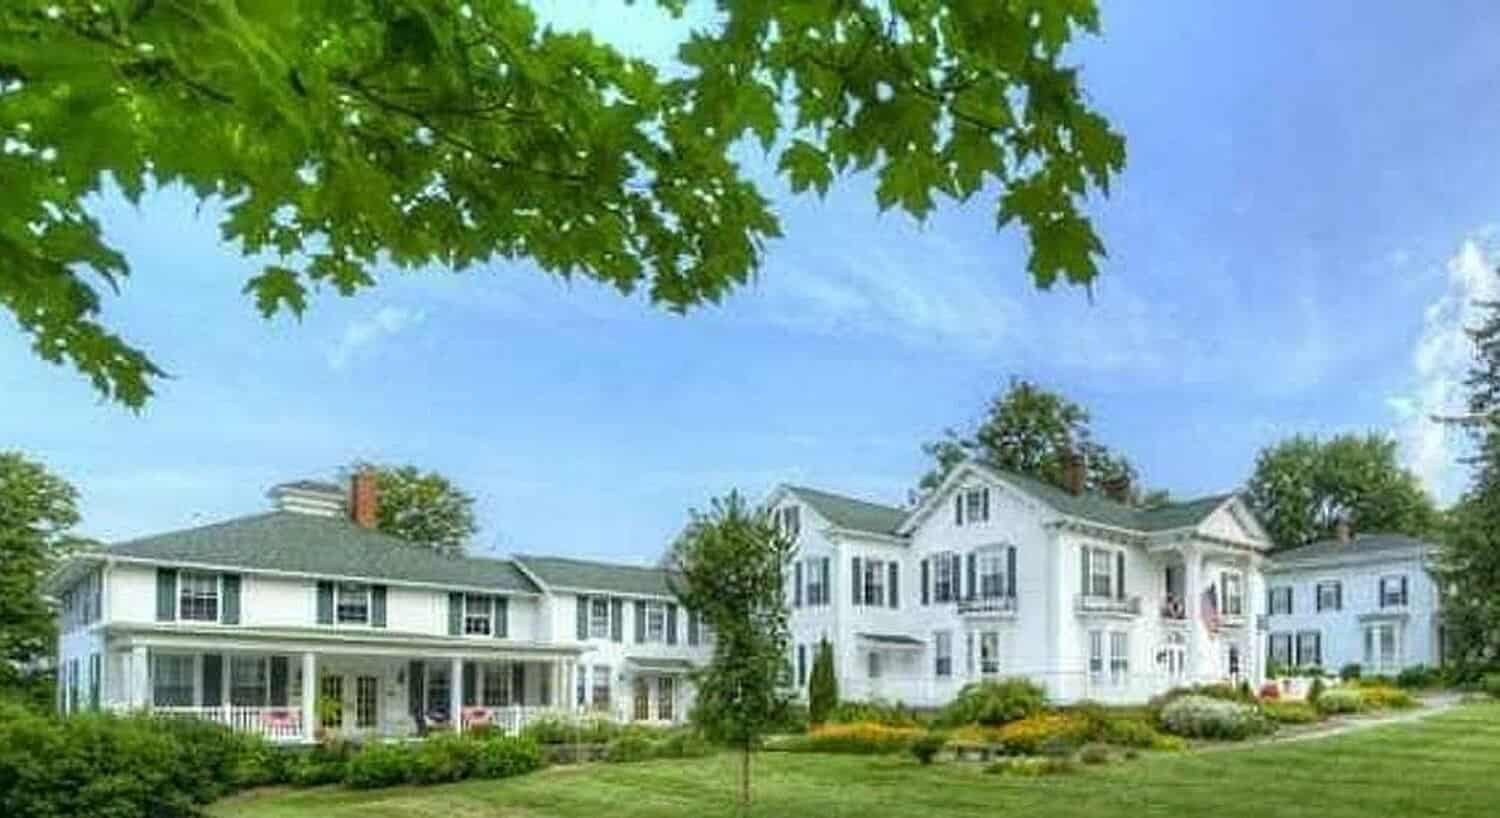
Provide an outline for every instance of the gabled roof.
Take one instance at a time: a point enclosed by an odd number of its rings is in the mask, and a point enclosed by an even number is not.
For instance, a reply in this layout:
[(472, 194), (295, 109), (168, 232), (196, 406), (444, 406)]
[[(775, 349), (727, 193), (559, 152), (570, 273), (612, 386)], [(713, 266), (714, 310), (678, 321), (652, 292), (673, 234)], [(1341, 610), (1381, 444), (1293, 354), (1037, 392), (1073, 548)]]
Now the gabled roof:
[(815, 511), (837, 527), (878, 534), (893, 535), (909, 512), (904, 509), (801, 486), (787, 485), (786, 489), (811, 506)]
[(514, 559), (552, 590), (585, 591), (600, 591), (643, 596), (674, 597), (669, 581), (675, 574), (668, 569), (549, 556), (517, 555)]
[(1231, 493), (1218, 494), (1146, 508), (1142, 508), (1120, 502), (1095, 492), (1076, 494), (1032, 477), (999, 468), (983, 461), (976, 461), (979, 465), (1063, 514), (1100, 524), (1147, 533), (1199, 525), (1235, 494)]
[(463, 556), (449, 556), (355, 524), (343, 518), (279, 511), (237, 518), (219, 523), (118, 543), (99, 552), (107, 555), (173, 563), (188, 563), (246, 569), (372, 579), (531, 593), (540, 591), (511, 561)]
[(1302, 563), (1327, 563), (1347, 560), (1353, 562), (1384, 557), (1397, 558), (1434, 551), (1438, 546), (1423, 540), (1402, 534), (1388, 533), (1359, 534), (1346, 541), (1331, 539), (1283, 549), (1272, 552), (1270, 569), (1295, 567)]

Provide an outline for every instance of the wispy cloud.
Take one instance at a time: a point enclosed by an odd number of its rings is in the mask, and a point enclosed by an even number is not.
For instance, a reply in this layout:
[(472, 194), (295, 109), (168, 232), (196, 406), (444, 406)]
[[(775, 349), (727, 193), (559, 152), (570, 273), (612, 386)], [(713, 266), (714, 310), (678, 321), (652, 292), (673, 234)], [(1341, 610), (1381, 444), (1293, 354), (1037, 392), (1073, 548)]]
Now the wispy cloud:
[(386, 338), (396, 335), (421, 323), (425, 318), (425, 312), (386, 305), (368, 319), (350, 322), (337, 342), (328, 349), (327, 358), (329, 366), (336, 370), (344, 369), (360, 351)]
[(1425, 308), (1423, 329), (1412, 350), (1412, 388), (1386, 400), (1397, 419), (1397, 433), (1405, 462), (1440, 499), (1452, 500), (1461, 488), (1462, 474), (1458, 459), (1466, 442), (1461, 433), (1432, 420), (1431, 416), (1461, 409), (1464, 401), (1463, 378), (1473, 359), (1473, 347), (1465, 331), (1481, 322), (1485, 310), (1476, 302), (1493, 301), (1500, 295), (1500, 280), (1495, 271), (1500, 259), (1500, 247), (1496, 243), (1497, 228), (1490, 225), (1466, 239), (1448, 263), (1444, 292)]

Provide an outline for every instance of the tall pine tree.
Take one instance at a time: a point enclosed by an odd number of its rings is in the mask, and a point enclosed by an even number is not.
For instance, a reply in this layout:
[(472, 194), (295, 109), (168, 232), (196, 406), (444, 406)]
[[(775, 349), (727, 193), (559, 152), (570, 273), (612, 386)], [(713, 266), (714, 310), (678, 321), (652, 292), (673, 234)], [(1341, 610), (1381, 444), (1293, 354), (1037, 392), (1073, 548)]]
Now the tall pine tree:
[(809, 702), (809, 720), (813, 725), (825, 723), (838, 703), (838, 689), (836, 676), (834, 670), (834, 659), (832, 647), (828, 640), (822, 639), (819, 644), (809, 679), (808, 696)]
[(1476, 359), (1466, 379), (1469, 416), (1460, 422), (1474, 438), (1473, 482), (1451, 512), (1436, 574), (1443, 592), (1443, 614), (1446, 660), (1465, 670), (1476, 671), (1500, 659), (1500, 303), (1487, 303), (1485, 321), (1469, 331), (1475, 345)]

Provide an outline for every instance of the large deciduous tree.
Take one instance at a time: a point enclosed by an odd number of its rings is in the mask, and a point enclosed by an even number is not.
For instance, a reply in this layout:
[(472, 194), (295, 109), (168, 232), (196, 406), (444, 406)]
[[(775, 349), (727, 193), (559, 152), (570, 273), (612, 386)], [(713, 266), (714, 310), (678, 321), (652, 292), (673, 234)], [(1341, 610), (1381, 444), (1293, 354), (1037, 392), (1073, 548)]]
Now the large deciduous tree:
[(0, 690), (26, 693), (32, 680), (44, 670), (41, 660), (54, 654), (57, 633), (54, 612), (41, 593), (41, 581), (78, 541), (68, 533), (79, 520), (76, 491), (69, 483), (17, 452), (0, 452)]
[(446, 477), (434, 471), (424, 471), (412, 465), (393, 466), (364, 463), (357, 463), (350, 467), (351, 471), (370, 471), (375, 474), (378, 497), (376, 524), (379, 530), (422, 546), (430, 547), (445, 553), (458, 553), (478, 529), (473, 509), (474, 499)]
[(1290, 547), (1333, 536), (1341, 519), (1357, 532), (1391, 532), (1419, 536), (1431, 534), (1438, 521), (1435, 505), (1416, 477), (1398, 462), (1396, 442), (1388, 437), (1374, 433), (1362, 435), (1343, 434), (1325, 440), (1312, 436), (1295, 436), (1261, 449), (1247, 487), (1247, 496), (1277, 547)]
[(1489, 304), (1484, 322), (1470, 331), (1477, 354), (1466, 380), (1469, 416), (1460, 421), (1475, 441), (1472, 483), (1454, 507), (1447, 512), (1436, 576), (1442, 595), (1442, 617), (1446, 641), (1444, 657), (1464, 671), (1474, 673), (1500, 660), (1500, 305)]
[(783, 720), (789, 700), (784, 683), (789, 639), (789, 615), (784, 596), (785, 576), (795, 545), (773, 522), (768, 510), (750, 507), (738, 492), (713, 500), (708, 512), (693, 512), (686, 530), (674, 543), (669, 562), (679, 577), (673, 587), (679, 602), (715, 629), (714, 653), (707, 665), (694, 674), (698, 698), (693, 717), (711, 738), (741, 749), (739, 804), (744, 808), (750, 804), (751, 758), (762, 734)]
[(981, 421), (968, 433), (948, 428), (943, 439), (925, 444), (922, 450), (936, 462), (918, 483), (920, 493), (935, 489), (953, 468), (968, 459), (978, 457), (1002, 469), (1022, 474), (1063, 487), (1066, 460), (1073, 455), (1086, 459), (1086, 488), (1097, 491), (1116, 485), (1135, 484), (1138, 473), (1128, 459), (1094, 440), (1088, 410), (1063, 395), (1022, 379), (1012, 378), (1006, 390), (992, 398)]
[[(747, 139), (759, 144), (794, 191), (825, 192), (838, 175), (867, 171), (877, 176), (876, 204), (925, 218), (939, 197), (992, 196), (998, 226), (1019, 222), (1030, 241), (1029, 275), (1038, 286), (1093, 281), (1103, 247), (1081, 205), (1124, 167), (1124, 140), (1089, 104), (1064, 50), (1078, 33), (1099, 30), (1095, 0), (966, 3), (947, 0), (808, 0), (792, 3), (721, 0), (679, 49), (680, 72), (629, 57), (588, 35), (542, 27), (524, 0), (8, 0), (0, 9), (0, 299), (45, 360), (75, 365), (104, 394), (134, 408), (146, 402), (163, 370), (145, 352), (114, 333), (100, 317), (100, 288), (119, 289), (132, 269), (106, 241), (85, 202), (115, 188), (135, 203), (158, 186), (175, 186), (223, 207), (222, 236), (262, 267), (244, 286), (262, 313), (302, 312), (317, 285), (347, 295), (374, 285), (376, 265), (466, 269), (495, 260), (528, 259), (551, 274), (591, 278), (677, 311), (720, 299), (755, 273), (767, 240), (781, 234), (772, 206), (731, 155)], [(688, 0), (657, 0), (679, 14)]]

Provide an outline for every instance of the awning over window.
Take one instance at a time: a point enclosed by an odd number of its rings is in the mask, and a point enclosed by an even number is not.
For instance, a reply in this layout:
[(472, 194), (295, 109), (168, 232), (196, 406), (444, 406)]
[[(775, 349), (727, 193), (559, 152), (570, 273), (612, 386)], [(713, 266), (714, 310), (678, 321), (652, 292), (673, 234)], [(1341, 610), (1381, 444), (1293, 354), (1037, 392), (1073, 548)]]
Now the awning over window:
[(914, 637), (897, 634), (857, 633), (857, 638), (885, 648), (917, 650), (925, 646), (922, 641)]
[(672, 673), (683, 674), (693, 670), (695, 666), (691, 662), (681, 659), (646, 657), (628, 657), (627, 661), (637, 669), (660, 673)]

